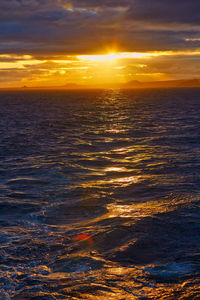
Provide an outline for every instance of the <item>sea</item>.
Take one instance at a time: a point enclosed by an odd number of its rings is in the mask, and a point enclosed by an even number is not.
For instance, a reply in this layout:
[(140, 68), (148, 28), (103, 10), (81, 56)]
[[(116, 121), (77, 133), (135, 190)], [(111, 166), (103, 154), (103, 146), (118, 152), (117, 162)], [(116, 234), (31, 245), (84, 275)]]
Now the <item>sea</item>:
[(200, 299), (200, 88), (182, 88), (176, 89), (116, 90), (36, 90), (0, 91), (0, 300), (105, 299), (138, 299), (142, 300), (153, 299), (175, 300), (180, 299)]

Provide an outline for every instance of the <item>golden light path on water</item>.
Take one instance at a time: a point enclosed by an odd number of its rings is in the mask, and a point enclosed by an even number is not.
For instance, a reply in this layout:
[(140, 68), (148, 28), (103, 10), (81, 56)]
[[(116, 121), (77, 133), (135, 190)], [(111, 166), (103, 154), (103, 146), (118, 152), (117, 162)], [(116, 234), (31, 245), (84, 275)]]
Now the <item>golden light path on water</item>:
[[(5, 137), (2, 146), (9, 142), (9, 147), (14, 147), (16, 138), (17, 159), (9, 156), (2, 165), (5, 170), (6, 180), (1, 187), (3, 196), (8, 200), (9, 215), (5, 214), (5, 203), (1, 203), (2, 212), (2, 223), (6, 224), (2, 235), (7, 232), (11, 243), (7, 252), (7, 239), (3, 240), (2, 254), (3, 266), (1, 272), (8, 284), (3, 287), (16, 300), (25, 299), (30, 296), (47, 299), (95, 299), (99, 300), (116, 299), (177, 299), (172, 297), (185, 294), (192, 299), (194, 291), (199, 289), (198, 269), (199, 259), (199, 194), (193, 192), (199, 189), (199, 180), (197, 158), (199, 154), (199, 128), (198, 98), (193, 90), (183, 92), (174, 90), (167, 91), (107, 91), (87, 91), (43, 93), (41, 98), (41, 93), (26, 93), (30, 98), (20, 97), (15, 106), (17, 113), (16, 132), (14, 127), (11, 138)], [(6, 129), (9, 108), (5, 104), (2, 108)], [(27, 124), (25, 133), (30, 144), (24, 138), (21, 120)], [(193, 104), (183, 101), (185, 92)], [(23, 157), (25, 150), (30, 156)], [(40, 142), (35, 145), (35, 136)], [(10, 154), (6, 148), (5, 155)], [(193, 136), (196, 129), (197, 135)]]

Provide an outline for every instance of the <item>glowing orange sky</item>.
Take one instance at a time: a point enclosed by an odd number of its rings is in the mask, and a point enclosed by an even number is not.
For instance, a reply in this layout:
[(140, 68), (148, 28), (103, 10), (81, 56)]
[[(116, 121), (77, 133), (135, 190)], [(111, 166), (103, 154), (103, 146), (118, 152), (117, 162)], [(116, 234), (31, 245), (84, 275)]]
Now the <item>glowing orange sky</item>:
[(158, 0), (73, 0), (0, 0), (0, 87), (45, 86), (61, 86), (73, 83), (90, 86), (111, 86), (135, 80), (146, 81), (169, 80), (191, 78), (200, 78), (200, 27), (199, 16), (200, 2), (195, 0), (166, 0), (162, 2)]
[[(171, 51), (137, 52), (109, 52), (105, 54), (69, 55), (60, 55), (55, 56), (51, 59), (47, 58), (36, 58), (30, 55), (11, 55), (7, 54), (0, 55), (0, 59), (4, 60), (0, 65), (1, 72), (8, 72), (12, 80), (2, 83), (0, 87), (27, 86), (31, 87), (38, 86), (62, 86), (73, 83), (81, 85), (98, 86), (119, 84), (133, 80), (146, 81), (181, 79), (188, 78), (188, 73), (184, 73), (186, 69), (191, 69), (189, 73), (195, 77), (198, 73), (191, 74), (195, 71), (195, 59), (200, 55), (200, 51), (196, 50), (194, 51)], [(194, 58), (194, 64), (191, 63), (191, 58)], [(174, 68), (176, 72), (171, 71)]]

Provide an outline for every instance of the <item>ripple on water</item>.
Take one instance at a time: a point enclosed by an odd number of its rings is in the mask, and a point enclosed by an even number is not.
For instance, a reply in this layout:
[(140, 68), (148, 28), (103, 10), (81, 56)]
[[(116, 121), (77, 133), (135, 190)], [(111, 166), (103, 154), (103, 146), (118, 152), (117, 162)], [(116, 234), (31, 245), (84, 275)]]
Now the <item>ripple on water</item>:
[(199, 89), (127, 91), (35, 91), (3, 92), (0, 96), (0, 152), (1, 156), (0, 179), (0, 299), (26, 300), (35, 299), (168, 299), (198, 299), (200, 294), (200, 262), (199, 247), (200, 243), (199, 200), (200, 114)]
[(171, 283), (185, 280), (189, 278), (192, 278), (195, 273), (196, 270), (194, 268), (190, 263), (186, 262), (182, 262), (176, 263), (177, 262), (173, 262), (165, 265), (161, 265), (150, 267), (145, 268), (144, 271), (149, 279), (152, 279), (158, 282), (162, 282), (166, 283), (167, 282)]
[(22, 190), (26, 189), (31, 190), (29, 189), (36, 188), (38, 186), (47, 185), (49, 182), (47, 180), (36, 178), (27, 178), (20, 177), (16, 178), (13, 178), (7, 181), (7, 185), (11, 187), (13, 189), (18, 189)]
[(95, 203), (91, 203), (79, 202), (79, 203), (71, 205), (63, 204), (57, 204), (56, 206), (52, 206), (46, 209), (43, 213), (43, 215), (38, 217), (41, 221), (47, 224), (57, 225), (77, 223), (81, 223), (82, 222), (91, 220), (96, 218), (107, 213), (107, 209), (99, 203), (99, 204)]

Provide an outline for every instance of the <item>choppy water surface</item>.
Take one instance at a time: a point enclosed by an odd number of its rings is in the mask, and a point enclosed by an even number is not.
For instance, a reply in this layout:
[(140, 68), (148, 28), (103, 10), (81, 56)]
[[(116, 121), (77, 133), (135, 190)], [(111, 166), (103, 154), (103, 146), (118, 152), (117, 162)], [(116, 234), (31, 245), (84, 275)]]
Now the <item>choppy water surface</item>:
[(200, 197), (200, 89), (129, 91), (46, 91), (0, 92), (0, 228), (0, 299), (126, 299), (199, 299), (200, 295)]

